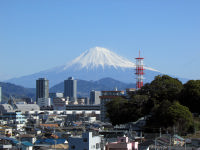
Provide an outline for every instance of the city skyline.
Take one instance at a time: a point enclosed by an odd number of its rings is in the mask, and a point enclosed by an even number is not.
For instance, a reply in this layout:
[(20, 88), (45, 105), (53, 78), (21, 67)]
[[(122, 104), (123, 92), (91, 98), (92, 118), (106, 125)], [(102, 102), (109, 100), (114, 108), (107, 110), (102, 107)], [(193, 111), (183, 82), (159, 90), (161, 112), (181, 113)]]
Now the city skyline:
[(200, 30), (200, 22), (199, 18), (200, 12), (198, 8), (200, 1), (183, 1), (179, 0), (175, 1), (145, 1), (141, 2), (131, 1), (93, 1), (52, 1), (14, 1), (10, 1), (1, 1), (0, 4), (0, 50), (1, 54), (0, 65), (1, 70), (0, 75), (0, 81), (12, 78), (31, 74), (67, 63), (85, 51), (93, 47), (98, 46), (107, 48), (120, 55), (127, 58), (133, 62), (135, 62), (134, 58), (138, 56), (139, 49), (141, 49), (141, 54), (145, 59), (145, 64), (164, 73), (190, 79), (199, 79), (200, 75), (200, 71), (196, 69), (200, 62), (198, 58), (200, 54), (199, 36)]

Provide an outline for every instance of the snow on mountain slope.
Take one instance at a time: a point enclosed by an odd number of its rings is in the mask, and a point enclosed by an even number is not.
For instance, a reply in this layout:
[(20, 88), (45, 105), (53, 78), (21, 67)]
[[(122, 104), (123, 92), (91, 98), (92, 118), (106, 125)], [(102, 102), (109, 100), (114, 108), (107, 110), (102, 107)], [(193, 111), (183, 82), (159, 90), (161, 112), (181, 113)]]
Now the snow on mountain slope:
[[(74, 59), (74, 60), (63, 67), (63, 70), (65, 70), (71, 67), (72, 66), (76, 66), (76, 69), (80, 69), (84, 68), (89, 69), (93, 69), (99, 67), (100, 67), (104, 68), (105, 66), (114, 67), (115, 69), (120, 68), (132, 68), (136, 66), (135, 63), (132, 62), (125, 58), (118, 55), (113, 52), (108, 50), (108, 49), (100, 47), (95, 47), (93, 48), (92, 48), (87, 51), (86, 51), (78, 57)], [(146, 69), (154, 71), (158, 71), (157, 70), (147, 67), (143, 67)]]
[[(22, 85), (26, 87), (35, 87), (35, 82), (38, 78), (45, 77), (49, 80), (51, 86), (63, 81), (69, 77), (70, 76), (72, 76), (77, 79), (90, 80), (94, 80), (94, 81), (98, 80), (102, 78), (108, 77), (127, 83), (134, 83), (135, 81), (134, 72), (135, 64), (127, 59), (118, 55), (113, 52), (108, 50), (109, 49), (98, 47), (94, 47), (85, 52), (76, 58), (72, 61), (64, 65), (60, 66), (47, 70), (39, 72), (34, 74), (8, 80), (8, 82), (14, 83), (20, 85)], [(161, 73), (156, 70), (151, 68), (145, 67), (143, 68), (147, 69), (145, 71), (145, 78), (149, 79), (145, 81), (149, 82), (153, 80), (154, 76), (159, 74)], [(137, 55), (136, 55), (132, 57), (137, 57)]]
[(101, 66), (103, 69), (104, 67), (105, 66), (111, 66), (115, 68), (122, 67), (128, 68), (133, 67), (135, 67), (135, 64), (120, 56), (119, 56), (113, 52), (109, 51), (108, 49), (99, 47), (94, 47), (96, 48), (92, 48), (87, 51), (86, 51), (78, 57), (76, 58), (71, 62), (65, 66), (64, 70), (65, 70), (69, 67), (76, 64), (79, 64), (81, 68), (83, 68), (92, 69)]

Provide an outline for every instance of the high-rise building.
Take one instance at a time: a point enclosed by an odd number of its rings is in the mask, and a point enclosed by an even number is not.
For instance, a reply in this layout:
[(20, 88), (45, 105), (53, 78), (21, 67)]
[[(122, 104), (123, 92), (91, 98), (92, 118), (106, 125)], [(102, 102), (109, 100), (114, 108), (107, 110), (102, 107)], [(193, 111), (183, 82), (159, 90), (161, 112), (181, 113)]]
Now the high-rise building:
[(64, 81), (64, 97), (69, 97), (70, 102), (71, 101), (75, 101), (77, 98), (77, 80), (74, 80), (73, 77), (69, 77), (68, 79)]
[(45, 78), (38, 78), (40, 79), (36, 80), (36, 102), (37, 102), (39, 98), (49, 98), (49, 80), (48, 80)]
[(0, 105), (2, 102), (2, 87), (0, 87)]
[(100, 100), (101, 92), (100, 91), (96, 91), (92, 90), (90, 93), (90, 104), (100, 104)]

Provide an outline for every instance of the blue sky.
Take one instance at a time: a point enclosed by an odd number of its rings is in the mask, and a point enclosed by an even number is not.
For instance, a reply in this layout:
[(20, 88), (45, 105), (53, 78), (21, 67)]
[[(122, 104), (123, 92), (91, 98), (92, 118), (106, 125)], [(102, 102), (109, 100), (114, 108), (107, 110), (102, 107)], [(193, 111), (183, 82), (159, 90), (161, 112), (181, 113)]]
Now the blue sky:
[(0, 81), (10, 78), (22, 76), (34, 73), (67, 63), (88, 49), (97, 46), (105, 47), (120, 55), (133, 61), (138, 54), (138, 50), (140, 49), (146, 65), (165, 73), (191, 79), (200, 79), (200, 58), (200, 0), (142, 0), (140, 1), (128, 0), (39, 0), (0, 0)]

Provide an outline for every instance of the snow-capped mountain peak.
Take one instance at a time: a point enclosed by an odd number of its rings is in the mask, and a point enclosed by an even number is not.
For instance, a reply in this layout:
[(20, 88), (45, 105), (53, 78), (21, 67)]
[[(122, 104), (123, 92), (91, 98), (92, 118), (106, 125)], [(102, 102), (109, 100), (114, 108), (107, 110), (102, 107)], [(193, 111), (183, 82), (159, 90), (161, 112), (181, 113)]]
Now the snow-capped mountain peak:
[[(135, 78), (134, 73), (135, 64), (127, 59), (118, 55), (111, 51), (105, 48), (99, 47), (95, 47), (86, 51), (76, 58), (70, 62), (64, 65), (56, 67), (33, 74), (12, 79), (9, 80), (9, 82), (25, 86), (26, 87), (35, 87), (35, 82), (38, 78), (45, 77), (50, 81), (51, 81), (51, 85), (54, 85), (60, 82), (63, 82), (67, 77), (72, 76), (78, 79), (91, 80), (95, 81), (103, 78), (108, 77), (127, 83), (131, 83), (134, 82)], [(154, 76), (159, 74), (161, 73), (156, 70), (151, 68), (145, 67), (144, 66), (145, 72), (145, 78), (146, 78), (145, 82), (151, 81), (154, 77)], [(133, 55), (133, 62), (135, 57), (137, 57), (137, 55)]]
[(93, 68), (101, 66), (103, 68), (106, 66), (108, 66), (116, 68), (120, 67), (121, 68), (128, 68), (135, 67), (135, 64), (125, 58), (122, 57), (109, 50), (105, 48), (99, 47), (95, 47), (86, 51), (82, 54), (76, 58), (71, 62), (67, 64), (64, 68), (64, 70), (71, 66), (75, 66), (73, 65), (79, 66), (79, 68), (85, 68), (89, 69), (89, 68), (93, 69)]
[[(91, 48), (80, 55), (70, 62), (66, 64), (63, 68), (64, 71), (70, 67), (74, 67), (77, 69), (82, 69), (84, 68), (89, 69), (93, 69), (99, 67), (103, 67), (101, 68), (108, 67), (112, 67), (116, 69), (119, 68), (123, 69), (128, 68), (132, 68), (136, 67), (135, 63), (134, 63), (123, 57), (118, 55), (115, 53), (105, 48), (99, 47), (93, 47), (95, 48)], [(155, 71), (158, 71), (154, 69), (149, 67), (147, 67), (145, 66), (144, 69)]]

